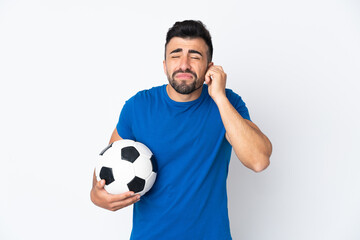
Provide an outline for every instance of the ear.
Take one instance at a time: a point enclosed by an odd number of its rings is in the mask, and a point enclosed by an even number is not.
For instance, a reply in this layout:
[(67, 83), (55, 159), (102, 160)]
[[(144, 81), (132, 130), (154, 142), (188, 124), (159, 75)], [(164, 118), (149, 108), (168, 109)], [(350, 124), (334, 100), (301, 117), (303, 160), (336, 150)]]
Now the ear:
[(211, 63), (208, 63), (208, 68), (207, 66), (208, 69), (215, 64), (213, 62), (209, 62)]

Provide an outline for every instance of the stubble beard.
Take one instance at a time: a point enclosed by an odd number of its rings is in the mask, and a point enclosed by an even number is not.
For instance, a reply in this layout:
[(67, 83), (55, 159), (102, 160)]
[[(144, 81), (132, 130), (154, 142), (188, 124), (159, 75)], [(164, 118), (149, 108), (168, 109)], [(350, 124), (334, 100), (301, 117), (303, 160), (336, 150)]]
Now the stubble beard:
[[(195, 73), (190, 71), (190, 70), (183, 71), (179, 70), (180, 71), (176, 71), (170, 76), (168, 72), (167, 77), (170, 85), (175, 89), (175, 91), (181, 94), (190, 94), (202, 87), (202, 83)], [(175, 75), (178, 73), (189, 73), (193, 75), (194, 79), (192, 82), (187, 84), (186, 82), (188, 81), (184, 80), (175, 80)]]

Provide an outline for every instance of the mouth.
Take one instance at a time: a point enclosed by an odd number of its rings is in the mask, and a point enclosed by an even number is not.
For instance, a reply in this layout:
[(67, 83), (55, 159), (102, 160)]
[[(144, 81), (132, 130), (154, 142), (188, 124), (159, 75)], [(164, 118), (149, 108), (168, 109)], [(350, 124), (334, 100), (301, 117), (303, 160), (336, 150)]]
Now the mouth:
[(175, 78), (182, 79), (193, 79), (194, 76), (192, 74), (188, 73), (179, 73), (175, 75)]

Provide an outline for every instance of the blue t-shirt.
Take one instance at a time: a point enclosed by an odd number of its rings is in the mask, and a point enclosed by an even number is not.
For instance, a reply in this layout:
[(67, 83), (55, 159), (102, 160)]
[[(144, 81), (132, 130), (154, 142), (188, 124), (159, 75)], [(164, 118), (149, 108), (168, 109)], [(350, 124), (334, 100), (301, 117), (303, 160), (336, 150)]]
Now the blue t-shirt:
[[(133, 226), (131, 240), (185, 240), (189, 239), (202, 240), (227, 240), (231, 239), (228, 215), (226, 183), (231, 152), (231, 146), (225, 138), (225, 129), (217, 106), (208, 93), (208, 86), (204, 85), (201, 95), (198, 99), (188, 102), (178, 102), (171, 100), (166, 91), (166, 84), (149, 90), (141, 91), (127, 101), (122, 109), (117, 127), (117, 131), (122, 138), (138, 141), (148, 146), (157, 159), (158, 169), (157, 178), (151, 190), (142, 197), (140, 201), (134, 204), (133, 217)], [(250, 120), (248, 111), (240, 96), (226, 88), (226, 94), (229, 100), (242, 117)]]

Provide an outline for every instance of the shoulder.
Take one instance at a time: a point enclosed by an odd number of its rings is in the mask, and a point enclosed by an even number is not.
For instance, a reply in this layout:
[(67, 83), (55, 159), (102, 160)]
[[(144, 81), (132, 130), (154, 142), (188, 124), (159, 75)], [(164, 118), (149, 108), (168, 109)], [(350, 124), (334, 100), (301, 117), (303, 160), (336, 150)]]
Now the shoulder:
[(160, 97), (166, 85), (162, 85), (160, 86), (156, 86), (149, 89), (145, 89), (138, 92), (130, 98), (127, 102), (131, 102), (135, 103), (136, 102), (147, 102), (157, 98)]
[(251, 121), (250, 115), (247, 107), (245, 103), (241, 97), (236, 93), (230, 89), (226, 89), (226, 95), (231, 104), (233, 105), (235, 109), (239, 112), (242, 117), (246, 119)]
[(241, 101), (239, 102), (243, 102), (242, 98), (241, 97), (241, 96), (236, 93), (231, 89), (226, 88), (226, 95), (230, 102), (234, 104), (235, 103)]

